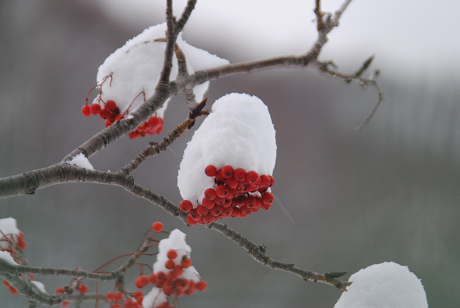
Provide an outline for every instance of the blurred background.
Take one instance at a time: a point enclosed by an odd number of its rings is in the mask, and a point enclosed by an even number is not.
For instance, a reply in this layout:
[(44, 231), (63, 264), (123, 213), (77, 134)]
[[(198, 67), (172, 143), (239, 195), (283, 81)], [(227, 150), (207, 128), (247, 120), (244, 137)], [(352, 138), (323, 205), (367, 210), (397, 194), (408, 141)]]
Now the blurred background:
[[(278, 155), (274, 173), (276, 202), (269, 211), (259, 212), (245, 219), (228, 219), (225, 223), (255, 242), (265, 244), (272, 258), (318, 272), (346, 270), (353, 273), (372, 264), (390, 261), (405, 265), (422, 280), (430, 307), (458, 307), (460, 300), (459, 265), (460, 169), (460, 74), (457, 14), (460, 10), (460, 2), (449, 0), (353, 1), (320, 56), (321, 60), (334, 60), (342, 72), (353, 73), (370, 55), (377, 55), (371, 69), (382, 69), (379, 83), (386, 99), (370, 123), (360, 131), (355, 130), (369, 115), (378, 99), (377, 91), (324, 76), (311, 68), (282, 68), (223, 78), (212, 83), (208, 96), (211, 102), (228, 92), (244, 92), (260, 97), (269, 107), (277, 133)], [(103, 128), (103, 121), (95, 117), (85, 118), (80, 111), (88, 92), (95, 84), (97, 68), (113, 51), (147, 27), (163, 21), (165, 1), (60, 0), (1, 0), (0, 8), (0, 178), (59, 162), (65, 155)], [(159, 219), (169, 231), (178, 228), (187, 233), (194, 264), (208, 285), (208, 290), (181, 299), (181, 307), (333, 307), (341, 292), (329, 286), (302, 280), (285, 272), (272, 270), (253, 261), (244, 250), (221, 235), (200, 226), (188, 228), (165, 212), (119, 188), (81, 183), (72, 183), (39, 190), (35, 195), (0, 199), (0, 217), (15, 217), (28, 245), (24, 253), (32, 266), (95, 269), (112, 258), (135, 250), (144, 231)], [(301, 54), (310, 48), (316, 37), (312, 1), (199, 0), (183, 36), (189, 43), (235, 62), (281, 55)], [(193, 132), (189, 131), (167, 151), (149, 161), (133, 174), (138, 182), (177, 204), (182, 200), (175, 182), (182, 153)], [(170, 102), (165, 118), (165, 131), (162, 135), (135, 140), (123, 138), (89, 159), (94, 167), (101, 170), (116, 170), (125, 165), (151, 141), (158, 141), (188, 115), (183, 94)], [(6, 288), (0, 287), (1, 307), (28, 307), (24, 299), (11, 296)], [(51, 292), (70, 280), (62, 277), (35, 277)], [(140, 269), (134, 268), (126, 278), (128, 288), (134, 290), (133, 282)], [(334, 11), (342, 2), (324, 0), (323, 9)], [(177, 16), (184, 1), (175, 3)], [(108, 290), (114, 285), (105, 283), (101, 290)], [(144, 263), (153, 263), (155, 258), (145, 258)], [(94, 303), (86, 303), (81, 307), (94, 307)]]

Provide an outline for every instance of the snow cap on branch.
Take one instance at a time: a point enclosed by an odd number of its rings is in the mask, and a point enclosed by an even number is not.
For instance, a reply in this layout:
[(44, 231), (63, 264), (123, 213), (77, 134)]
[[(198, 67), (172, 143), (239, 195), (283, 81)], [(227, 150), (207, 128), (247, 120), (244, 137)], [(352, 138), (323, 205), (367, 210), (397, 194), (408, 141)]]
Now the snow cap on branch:
[(148, 294), (144, 296), (142, 303), (142, 306), (146, 308), (152, 308), (157, 307), (164, 303), (168, 301), (167, 297), (162, 290), (156, 287), (153, 287), (153, 288)]
[(204, 171), (208, 165), (215, 165), (218, 169), (230, 164), (234, 168), (242, 168), (248, 171), (253, 170), (259, 174), (272, 175), (276, 159), (276, 148), (275, 130), (267, 106), (258, 97), (239, 93), (231, 93), (218, 99), (213, 105), (211, 112), (195, 132), (184, 153), (178, 176), (178, 185), (182, 198), (191, 201), (195, 207), (203, 199), (205, 190), (215, 186), (214, 179), (206, 175)]
[(393, 262), (384, 262), (384, 263), (372, 265), (352, 275), (348, 281), (354, 282), (348, 287), (348, 291), (343, 293), (334, 308), (428, 308), (426, 294), (421, 282), (416, 275), (409, 271), (408, 266), (402, 266)]
[(1, 230), (3, 234), (2, 234), (0, 232), (0, 250), (5, 249), (9, 247), (9, 243), (5, 240), (3, 235), (4, 234), (8, 236), (11, 240), (12, 236), (16, 236), (16, 237), (20, 236), (20, 231), (17, 227), (17, 223), (15, 219), (11, 217), (6, 218), (0, 219), (0, 230)]
[(79, 167), (84, 168), (91, 170), (94, 170), (94, 168), (87, 158), (85, 157), (83, 153), (80, 153), (76, 155), (69, 161), (67, 162), (70, 164), (75, 165)]
[(9, 264), (13, 265), (17, 265), (17, 264), (14, 260), (10, 253), (6, 251), (0, 251), (0, 259), (2, 259), (9, 263)]
[[(98, 95), (92, 103), (99, 103), (101, 98), (104, 102), (111, 100), (115, 101), (122, 114), (129, 108), (129, 112), (133, 111), (141, 105), (144, 101), (144, 96), (140, 94), (144, 91), (146, 99), (153, 94), (162, 69), (164, 59), (166, 43), (162, 42), (156, 42), (155, 39), (166, 38), (165, 32), (167, 28), (166, 23), (162, 23), (146, 29), (140, 34), (132, 39), (127, 41), (126, 44), (111, 54), (99, 68), (97, 76), (97, 84), (102, 84), (101, 88), (102, 94)], [(207, 69), (228, 64), (229, 61), (190, 45), (183, 40), (180, 34), (176, 42), (182, 50), (186, 57), (188, 73), (191, 74), (199, 70)], [(202, 100), (209, 85), (209, 81), (195, 87), (193, 90), (198, 102)], [(169, 80), (174, 80), (178, 73), (176, 57), (174, 55), (172, 72)], [(164, 107), (157, 111), (157, 116), (162, 118), (168, 102), (165, 102)]]

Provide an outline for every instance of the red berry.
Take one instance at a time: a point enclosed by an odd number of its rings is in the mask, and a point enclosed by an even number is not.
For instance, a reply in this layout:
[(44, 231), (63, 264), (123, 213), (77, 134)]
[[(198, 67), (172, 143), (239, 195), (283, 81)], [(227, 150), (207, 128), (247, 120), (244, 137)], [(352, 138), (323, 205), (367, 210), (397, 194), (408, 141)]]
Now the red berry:
[(218, 185), (216, 188), (216, 195), (221, 198), (226, 198), (229, 192), (229, 191), (227, 186), (222, 184), (223, 185)]
[(140, 298), (142, 298), (143, 300), (144, 295), (142, 291), (138, 290), (139, 291), (135, 291), (133, 294), (133, 295), (136, 300)]
[(176, 250), (174, 249), (170, 249), (167, 253), (167, 254), (168, 259), (173, 259), (177, 258), (178, 255)]
[(123, 294), (121, 292), (118, 292), (114, 293), (114, 300), (117, 301), (122, 301), (123, 299)]
[(262, 196), (262, 202), (265, 204), (269, 204), (273, 203), (274, 199), (274, 195), (273, 194), (269, 192), (265, 192)]
[(225, 198), (222, 198), (218, 197), (214, 200), (215, 204), (219, 205), (223, 205), (225, 201)]
[(62, 303), (61, 301), (61, 306), (65, 307), (69, 305), (71, 303), (68, 301), (63, 301)]
[(270, 185), (270, 178), (266, 175), (261, 175), (260, 178), (261, 180), (259, 186), (261, 188), (268, 188)]
[(158, 283), (156, 283), (158, 287), (163, 284), (166, 279), (166, 274), (163, 272), (161, 271), (156, 274), (156, 282)]
[(165, 267), (168, 269), (173, 269), (175, 265), (175, 264), (174, 260), (168, 259), (165, 263)]
[(187, 259), (182, 259), (181, 262), (181, 266), (185, 268), (187, 268), (191, 266), (192, 264), (192, 260), (189, 258), (185, 258)]
[(204, 193), (206, 199), (213, 200), (216, 198), (216, 192), (214, 188), (209, 188), (205, 190)]
[(15, 295), (17, 295), (19, 292), (14, 288), (10, 286), (11, 287), (8, 287), (10, 294)]
[(112, 303), (110, 307), (111, 308), (122, 308), (120, 304), (118, 303)]
[(233, 175), (234, 170), (232, 166), (228, 165), (224, 166), (221, 170), (222, 176), (227, 179), (232, 177)]
[(208, 224), (212, 223), (215, 219), (214, 215), (212, 215), (209, 211), (209, 213), (204, 216), (203, 215), (203, 220), (204, 224), (208, 225)]
[(206, 216), (204, 215), (208, 214), (209, 210), (207, 208), (202, 205), (198, 205), (197, 209), (196, 207), (196, 212), (201, 216)]
[(202, 217), (197, 213), (196, 207), (194, 210), (193, 208), (190, 212), (189, 216), (193, 219), (197, 221)]
[(238, 168), (234, 170), (234, 179), (236, 179), (238, 181), (244, 181), (246, 178), (246, 171), (242, 168)]
[(238, 217), (240, 216), (240, 212), (239, 208), (233, 208), (233, 210), (231, 216), (232, 217)]
[(175, 265), (173, 270), (176, 274), (178, 276), (182, 275), (184, 270), (182, 266), (180, 265)]
[(129, 298), (125, 300), (124, 305), (125, 308), (134, 308), (134, 303), (132, 299)]
[(155, 116), (153, 116), (148, 119), (148, 124), (149, 124), (155, 128), (156, 129), (159, 125), (160, 127), (161, 122), (159, 118)]
[(19, 237), (20, 239), (24, 239), (24, 234), (21, 230), (19, 233)]
[(246, 198), (245, 202), (245, 206), (249, 208), (252, 208), (256, 206), (256, 199), (252, 196), (250, 196)]
[(212, 215), (217, 217), (221, 215), (223, 211), (223, 207), (221, 205), (217, 205), (210, 210), (210, 214), (212, 214)]
[(225, 183), (226, 183), (227, 186), (233, 189), (236, 189), (238, 185), (238, 181), (234, 178), (231, 178), (227, 179)]
[(128, 137), (132, 139), (135, 139), (139, 137), (140, 135), (138, 131), (136, 131), (138, 130), (134, 131), (128, 134)]
[(177, 274), (173, 271), (169, 271), (166, 275), (166, 279), (170, 281), (175, 281), (177, 278)]
[(212, 200), (206, 199), (208, 198), (203, 198), (202, 203), (203, 206), (208, 209), (212, 209), (215, 205), (215, 202)]
[(220, 215), (224, 218), (226, 218), (230, 217), (233, 211), (233, 207), (227, 207), (225, 209), (224, 207), (222, 214)]
[(256, 183), (260, 182), (260, 178), (257, 172), (253, 171), (249, 171), (246, 176), (247, 181), (254, 184), (255, 183)]
[(270, 175), (268, 176), (270, 180), (270, 184), (269, 187), (272, 187), (274, 184), (275, 180), (273, 176)]
[(182, 211), (186, 212), (186, 213), (191, 211), (193, 207), (192, 203), (188, 200), (183, 200), (180, 204), (179, 206)]
[(152, 224), (152, 229), (157, 232), (159, 232), (163, 230), (163, 224), (160, 222), (156, 222)]
[(222, 170), (220, 169), (216, 171), (215, 179), (216, 183), (221, 184), (226, 180), (223, 176), (222, 174)]
[(112, 115), (111, 112), (105, 109), (102, 109), (99, 114), (101, 118), (105, 120), (105, 119), (109, 119), (111, 116)]
[(109, 302), (110, 301), (114, 300), (114, 292), (110, 291), (108, 293), (107, 291), (106, 298)]
[(193, 218), (191, 214), (189, 214), (186, 219), (186, 221), (190, 226), (194, 226), (194, 225), (198, 224), (198, 221)]
[(105, 109), (113, 113), (113, 112), (117, 106), (115, 102), (116, 101), (110, 100), (108, 100), (105, 104)]
[(105, 122), (105, 127), (107, 127), (111, 126), (114, 122), (109, 119), (108, 118)]
[(83, 294), (87, 293), (88, 289), (88, 288), (85, 284), (81, 283), (80, 284), (78, 288), (79, 292), (82, 294)]
[(10, 284), (5, 280), (3, 280), (3, 285), (6, 287), (10, 287)]
[(57, 295), (58, 294), (66, 292), (65, 291), (65, 289), (62, 285), (60, 288), (59, 286), (56, 290)]
[(90, 107), (90, 110), (92, 114), (96, 115), (100, 113), (101, 109), (101, 106), (99, 104), (95, 103), (96, 104), (92, 104)]
[(271, 203), (262, 203), (261, 206), (262, 209), (267, 210), (271, 207)]
[(91, 115), (92, 114), (90, 108), (90, 106), (86, 105), (82, 107), (81, 111), (83, 115), (87, 117)]
[(189, 280), (185, 279), (177, 279), (175, 283), (175, 287), (180, 290), (184, 290), (188, 288), (189, 286)]
[(155, 285), (156, 283), (156, 275), (153, 273), (151, 273), (148, 277), (149, 283)]
[(139, 275), (135, 281), (135, 286), (140, 289), (144, 287), (149, 284), (149, 280), (147, 276), (145, 275)]
[(204, 291), (207, 287), (207, 285), (205, 281), (201, 280), (197, 282), (195, 286), (196, 289), (202, 291)]
[(211, 177), (215, 176), (217, 172), (217, 168), (213, 165), (208, 165), (205, 169), (205, 174), (210, 177)]

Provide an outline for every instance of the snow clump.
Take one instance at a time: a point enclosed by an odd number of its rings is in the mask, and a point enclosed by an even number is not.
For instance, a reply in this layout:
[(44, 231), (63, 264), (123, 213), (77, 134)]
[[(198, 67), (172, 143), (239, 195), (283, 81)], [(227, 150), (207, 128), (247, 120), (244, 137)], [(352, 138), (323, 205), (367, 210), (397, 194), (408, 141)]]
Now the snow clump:
[(85, 157), (83, 153), (80, 153), (76, 155), (69, 161), (67, 162), (70, 164), (75, 165), (79, 167), (84, 168), (91, 170), (94, 170), (94, 168), (87, 158)]

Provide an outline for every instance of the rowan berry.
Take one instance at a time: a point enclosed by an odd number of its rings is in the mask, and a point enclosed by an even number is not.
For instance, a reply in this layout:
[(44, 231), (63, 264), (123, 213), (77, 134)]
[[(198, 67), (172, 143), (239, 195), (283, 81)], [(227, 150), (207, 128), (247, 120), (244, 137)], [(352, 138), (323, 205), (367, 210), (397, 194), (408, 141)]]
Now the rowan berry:
[(194, 226), (194, 225), (198, 224), (198, 221), (194, 219), (192, 215), (190, 214), (189, 214), (186, 219), (186, 221), (190, 226)]
[(108, 293), (107, 291), (106, 298), (109, 302), (110, 301), (114, 300), (114, 292), (110, 291)]
[(56, 290), (57, 295), (58, 294), (66, 292), (65, 291), (65, 287), (61, 286), (60, 288), (59, 286)]
[(141, 299), (141, 301), (144, 297), (144, 295), (142, 291), (138, 290), (139, 291), (135, 291), (133, 294), (133, 295), (136, 300)]
[(105, 104), (105, 109), (113, 113), (113, 112), (117, 107), (116, 102), (112, 100), (108, 100)]
[(179, 206), (182, 211), (186, 212), (186, 213), (191, 211), (193, 207), (192, 203), (188, 200), (183, 200), (180, 204)]
[(209, 210), (207, 208), (202, 205), (198, 205), (197, 209), (196, 207), (196, 212), (201, 216), (206, 216), (204, 215), (208, 214)]
[(274, 195), (273, 194), (269, 192), (265, 192), (262, 196), (262, 202), (265, 204), (269, 204), (273, 203), (274, 199)]
[(177, 275), (174, 271), (170, 271), (166, 274), (166, 278), (170, 281), (175, 281), (177, 279)]
[(226, 183), (227, 186), (233, 189), (237, 188), (238, 184), (238, 181), (234, 178), (228, 178), (225, 183)]
[(188, 288), (189, 284), (189, 280), (181, 278), (182, 279), (177, 279), (175, 283), (175, 287), (180, 290), (184, 290)]
[(10, 294), (15, 295), (17, 295), (19, 293), (15, 288), (10, 286), (11, 287), (8, 287)]
[(63, 301), (62, 303), (61, 301), (61, 306), (65, 307), (69, 305), (71, 303), (68, 301)]
[(114, 295), (114, 300), (117, 301), (122, 301), (123, 299), (123, 294), (120, 292), (115, 292)]
[(135, 286), (140, 289), (141, 289), (147, 285), (149, 284), (149, 280), (147, 276), (145, 275), (139, 275), (135, 281)]
[(229, 192), (228, 187), (226, 185), (222, 184), (216, 187), (216, 195), (221, 198), (226, 198)]
[(3, 280), (3, 285), (6, 287), (10, 287), (10, 284), (5, 280)]
[(231, 217), (238, 217), (240, 216), (240, 212), (239, 208), (233, 208), (233, 210), (231, 214)]
[(270, 175), (268, 176), (270, 180), (270, 184), (269, 187), (272, 187), (274, 184), (275, 180), (273, 176)]
[(156, 222), (152, 224), (152, 229), (157, 232), (159, 232), (163, 230), (163, 224), (160, 222)]
[(190, 212), (189, 216), (194, 220), (198, 221), (201, 217), (197, 212), (196, 207), (194, 210), (193, 208)]
[(95, 103), (90, 106), (90, 110), (93, 115), (95, 115), (99, 114), (102, 108), (101, 107), (99, 104)]
[(236, 195), (236, 191), (234, 189), (230, 188), (228, 188), (228, 193), (226, 199), (232, 200), (235, 196)]
[(213, 216), (210, 212), (204, 216), (203, 217), (203, 221), (205, 225), (207, 225), (213, 222), (215, 219), (214, 214)]
[(189, 295), (191, 295), (195, 293), (196, 291), (196, 289), (194, 288), (189, 288), (191, 287), (187, 288), (184, 292), (184, 294)]
[(216, 205), (223, 205), (226, 199), (224, 198), (217, 197), (214, 201)]
[(122, 308), (120, 304), (118, 303), (112, 303), (110, 307), (111, 308)]
[(207, 176), (211, 177), (215, 176), (217, 172), (217, 168), (213, 165), (209, 165), (205, 168), (205, 172)]
[(167, 255), (168, 259), (173, 259), (177, 258), (178, 255), (176, 250), (174, 249), (170, 249), (169, 251), (168, 249)]
[(242, 181), (246, 180), (246, 171), (242, 168), (238, 168), (234, 170), (234, 179), (236, 179), (238, 181)]
[(171, 296), (174, 292), (174, 288), (171, 286), (167, 286), (163, 287), (163, 293), (167, 296)]
[(178, 276), (182, 275), (184, 271), (183, 267), (180, 265), (175, 265), (173, 270), (176, 274)]
[(204, 195), (206, 199), (213, 200), (216, 198), (216, 192), (214, 188), (209, 188), (204, 191)]
[(108, 119), (107, 119), (104, 124), (105, 124), (105, 127), (107, 127), (111, 126), (114, 122), (112, 120)]
[(247, 181), (254, 184), (255, 183), (256, 183), (260, 182), (260, 178), (257, 172), (255, 171), (249, 171), (246, 176)]
[(90, 106), (86, 105), (84, 105), (81, 109), (82, 114), (87, 117), (91, 115), (92, 114), (90, 108)]
[(245, 202), (245, 206), (249, 208), (252, 208), (256, 206), (256, 201), (255, 197), (251, 196), (250, 196), (246, 198)]
[[(129, 298), (125, 300), (124, 304), (124, 308), (134, 308), (134, 301), (131, 299)], [(136, 305), (137, 307), (137, 304)]]
[(203, 198), (202, 203), (203, 206), (208, 209), (212, 209), (215, 205), (215, 202), (212, 200), (206, 199), (208, 198)]
[(222, 214), (220, 215), (224, 218), (226, 218), (230, 217), (233, 211), (233, 207), (226, 207), (228, 208), (224, 208)]
[(151, 273), (150, 275), (149, 273), (148, 279), (150, 284), (156, 285), (156, 277), (155, 273)]
[(232, 177), (233, 175), (234, 170), (232, 166), (230, 165), (225, 165), (221, 170), (222, 176), (227, 179)]
[(191, 266), (192, 264), (192, 260), (190, 258), (186, 258), (181, 260), (181, 265), (182, 267), (187, 268)]
[(217, 205), (215, 206), (211, 209), (210, 210), (210, 214), (212, 214), (212, 215), (217, 217), (220, 216), (223, 210), (223, 207), (221, 205)]
[(261, 175), (260, 178), (259, 188), (268, 188), (270, 185), (270, 178), (266, 175)]
[(207, 287), (207, 283), (205, 281), (201, 280), (197, 282), (195, 286), (196, 289), (202, 291), (204, 291)]
[(271, 203), (262, 203), (261, 206), (262, 209), (267, 210), (271, 207)]
[(156, 128), (156, 127), (160, 125), (160, 121), (158, 117), (154, 116), (153, 116), (148, 119), (148, 124), (149, 124), (154, 127)]
[(78, 288), (79, 292), (82, 294), (83, 294), (87, 293), (88, 289), (88, 288), (85, 284), (81, 283), (80, 284)]
[(222, 174), (222, 170), (220, 169), (218, 170), (217, 171), (215, 175), (215, 179), (216, 183), (220, 184), (224, 183), (226, 179), (224, 178)]
[(175, 265), (175, 264), (174, 260), (168, 259), (165, 263), (165, 267), (168, 269), (173, 269)]

